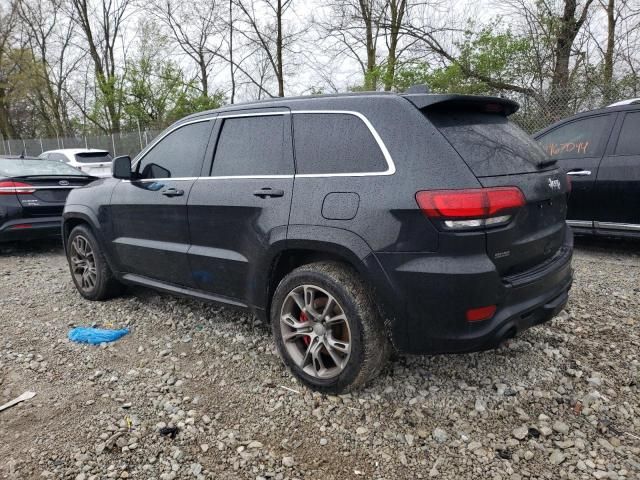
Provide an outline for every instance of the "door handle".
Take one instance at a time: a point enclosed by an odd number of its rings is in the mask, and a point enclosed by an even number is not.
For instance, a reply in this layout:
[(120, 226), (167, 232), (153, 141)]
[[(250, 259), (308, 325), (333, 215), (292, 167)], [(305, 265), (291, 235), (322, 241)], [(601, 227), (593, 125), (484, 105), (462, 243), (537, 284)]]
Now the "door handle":
[(568, 172), (567, 171), (567, 175), (574, 176), (590, 176), (592, 172), (589, 170), (573, 170)]
[(161, 191), (162, 195), (169, 197), (175, 197), (184, 195), (184, 190), (173, 188), (168, 188), (166, 189)]
[(280, 197), (284, 196), (284, 190), (280, 189), (274, 189), (267, 187), (255, 191), (254, 190), (253, 195), (257, 196), (264, 199), (264, 198), (271, 197)]

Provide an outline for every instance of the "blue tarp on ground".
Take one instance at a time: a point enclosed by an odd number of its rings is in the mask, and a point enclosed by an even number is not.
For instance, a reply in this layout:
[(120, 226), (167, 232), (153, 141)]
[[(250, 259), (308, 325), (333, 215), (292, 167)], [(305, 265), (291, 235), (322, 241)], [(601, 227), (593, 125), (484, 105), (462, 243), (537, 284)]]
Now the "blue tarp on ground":
[(68, 337), (71, 341), (81, 343), (98, 344), (106, 342), (112, 342), (117, 340), (129, 333), (128, 329), (113, 330), (87, 327), (76, 327), (69, 332)]

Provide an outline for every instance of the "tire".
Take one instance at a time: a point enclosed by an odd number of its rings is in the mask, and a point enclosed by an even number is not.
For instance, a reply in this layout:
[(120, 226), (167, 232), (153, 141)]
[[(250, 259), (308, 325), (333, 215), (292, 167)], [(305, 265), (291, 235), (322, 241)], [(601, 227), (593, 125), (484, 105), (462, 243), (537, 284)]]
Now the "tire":
[(336, 262), (320, 262), (301, 266), (285, 276), (276, 289), (272, 300), (270, 316), (276, 346), (284, 363), (302, 383), (313, 389), (324, 393), (337, 394), (353, 390), (363, 386), (378, 375), (385, 364), (391, 349), (383, 324), (370, 292), (355, 271), (347, 266)]
[(79, 225), (72, 230), (67, 240), (66, 247), (67, 257), (72, 279), (78, 291), (84, 298), (94, 301), (103, 301), (114, 297), (123, 292), (123, 286), (114, 276), (92, 231), (86, 225)]

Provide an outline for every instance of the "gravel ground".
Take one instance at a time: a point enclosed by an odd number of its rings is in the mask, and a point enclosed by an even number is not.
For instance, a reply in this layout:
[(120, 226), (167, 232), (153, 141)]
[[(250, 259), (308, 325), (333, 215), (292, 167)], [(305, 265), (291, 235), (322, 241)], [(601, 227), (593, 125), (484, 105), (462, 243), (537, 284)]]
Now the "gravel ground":
[[(29, 389), (37, 392), (37, 397), (0, 413), (0, 478), (67, 478), (81, 480), (109, 478), (328, 479), (365, 478), (519, 479), (523, 478), (640, 479), (640, 243), (580, 241), (575, 256), (576, 277), (568, 308), (548, 324), (531, 330), (497, 350), (478, 354), (396, 358), (375, 382), (357, 393), (335, 397), (313, 393), (296, 383), (278, 360), (267, 329), (243, 313), (140, 289), (131, 290), (125, 297), (104, 303), (85, 302), (74, 290), (61, 249), (54, 243), (11, 245), (0, 253), (0, 405)], [(131, 333), (112, 345), (99, 347), (74, 344), (65, 338), (70, 327), (91, 324), (112, 327), (131, 326)], [(175, 438), (158, 433), (164, 426), (178, 426)]]

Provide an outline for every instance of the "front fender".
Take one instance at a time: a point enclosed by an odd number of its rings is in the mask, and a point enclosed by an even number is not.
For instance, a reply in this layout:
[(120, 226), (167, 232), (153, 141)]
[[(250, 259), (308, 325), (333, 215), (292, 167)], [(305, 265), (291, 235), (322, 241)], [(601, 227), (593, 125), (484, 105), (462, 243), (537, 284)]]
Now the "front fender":
[(66, 240), (70, 232), (69, 226), (73, 220), (80, 220), (84, 223), (86, 223), (91, 227), (94, 232), (100, 231), (101, 229), (97, 214), (90, 208), (84, 205), (72, 204), (66, 204), (62, 216), (63, 219), (61, 227), (62, 227), (62, 235), (66, 254)]
[(70, 226), (78, 221), (85, 223), (91, 228), (112, 272), (117, 275), (118, 273), (113, 262), (108, 240), (106, 236), (110, 232), (106, 232), (103, 226), (106, 222), (100, 221), (100, 217), (97, 212), (85, 205), (77, 204), (66, 204), (62, 216), (62, 234), (64, 250), (66, 256), (67, 250), (66, 242), (71, 230)]

